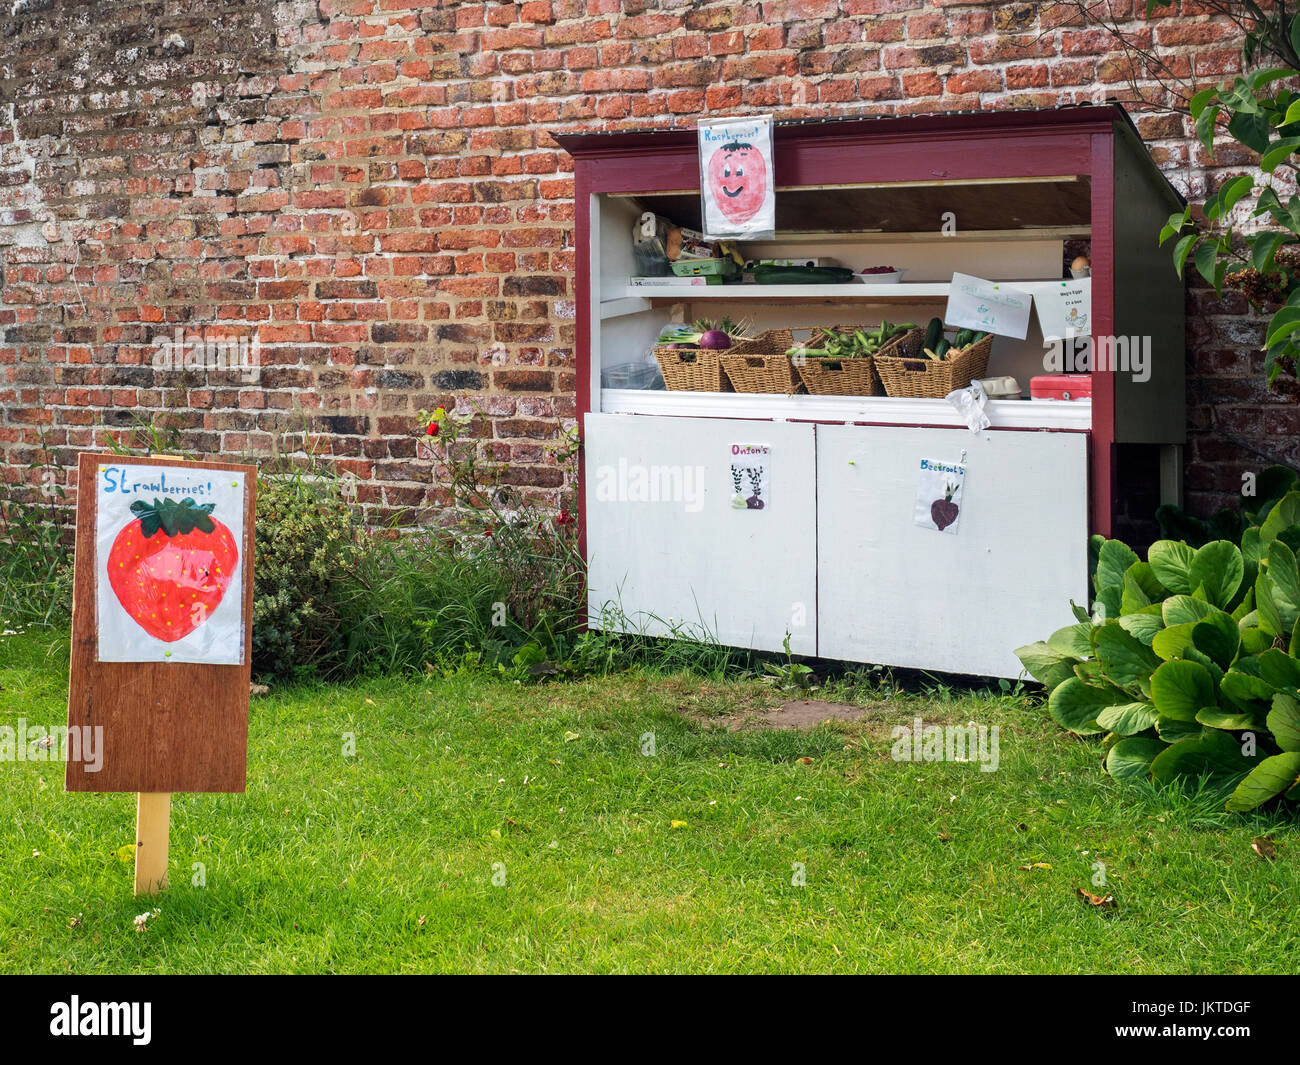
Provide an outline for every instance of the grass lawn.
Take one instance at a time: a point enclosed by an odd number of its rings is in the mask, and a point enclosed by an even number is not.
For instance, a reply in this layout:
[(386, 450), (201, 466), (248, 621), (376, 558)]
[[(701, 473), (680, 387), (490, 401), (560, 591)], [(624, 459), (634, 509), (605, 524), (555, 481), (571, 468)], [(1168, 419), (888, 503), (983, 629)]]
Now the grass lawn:
[[(852, 971), (869, 972), (1295, 972), (1299, 966), (1300, 835), (1294, 813), (1229, 816), (1206, 802), (1114, 783), (1099, 771), (1100, 747), (1070, 739), (1026, 699), (942, 691), (877, 700), (866, 720), (800, 732), (727, 727), (719, 722), (782, 700), (760, 682), (632, 676), (524, 688), (474, 676), (288, 688), (253, 701), (246, 796), (177, 795), (173, 802), (171, 889), (156, 902), (131, 897), (132, 865), (117, 854), (134, 841), (134, 796), (64, 794), (61, 764), (0, 763), (0, 972)], [(62, 724), (66, 708), (67, 639), (32, 633), (0, 640), (0, 724)], [(920, 714), (927, 722), (999, 725), (1001, 767), (985, 774), (974, 764), (894, 762), (888, 728)], [(1078, 898), (1101, 860), (1119, 910), (1095, 910)], [(1256, 856), (1251, 839), (1271, 835), (1277, 859)], [(161, 911), (137, 932), (132, 918), (153, 907)], [(356, 733), (356, 756), (341, 753), (346, 732)], [(643, 734), (654, 733), (655, 755), (642, 754)], [(806, 885), (792, 885), (795, 862), (804, 865)], [(207, 885), (191, 884), (195, 863), (202, 863)]]

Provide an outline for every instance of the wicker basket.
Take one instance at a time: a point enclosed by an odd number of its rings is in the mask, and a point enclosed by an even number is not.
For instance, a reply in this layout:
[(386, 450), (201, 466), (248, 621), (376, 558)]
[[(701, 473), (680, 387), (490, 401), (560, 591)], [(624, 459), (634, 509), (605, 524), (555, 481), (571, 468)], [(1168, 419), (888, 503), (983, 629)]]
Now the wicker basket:
[(791, 394), (805, 390), (787, 352), (795, 344), (792, 328), (765, 329), (754, 337), (738, 341), (721, 355), (723, 369), (736, 391), (742, 393)]
[[(920, 344), (910, 349), (875, 356), (876, 369), (886, 392), (890, 397), (943, 398), (955, 390), (967, 387), (972, 380), (982, 378), (986, 372), (993, 340), (990, 335), (954, 354), (951, 350), (944, 359), (936, 361), (920, 355)], [(923, 344), (924, 332), (917, 329), (920, 339)]]
[(722, 368), (718, 350), (669, 348), (661, 346), (654, 350), (667, 390), (709, 392), (731, 392), (735, 391)]
[(871, 356), (848, 358), (806, 358), (796, 366), (801, 380), (808, 393), (816, 395), (871, 396), (883, 395), (883, 389)]
[[(817, 358), (795, 359), (796, 368), (807, 391), (812, 395), (879, 396), (885, 394), (875, 367), (873, 355), (840, 358)], [(874, 327), (863, 325), (833, 325), (824, 329), (843, 335)], [(823, 327), (815, 327), (807, 346), (816, 347), (824, 332)], [(886, 344), (882, 351), (892, 350), (902, 337), (898, 337)]]

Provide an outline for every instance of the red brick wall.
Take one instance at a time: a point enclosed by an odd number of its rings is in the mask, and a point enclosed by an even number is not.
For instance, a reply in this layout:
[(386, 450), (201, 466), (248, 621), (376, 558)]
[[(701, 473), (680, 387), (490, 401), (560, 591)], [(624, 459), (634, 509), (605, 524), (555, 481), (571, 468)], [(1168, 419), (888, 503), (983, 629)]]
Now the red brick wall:
[[(901, 0), (783, 0), (753, 5), (632, 0), (528, 0), (522, 3), (422, 3), (417, 0), (150, 0), (142, 3), (5, 0), (0, 43), (0, 475), (15, 481), (43, 439), (71, 466), (73, 453), (140, 419), (177, 428), (187, 446), (205, 452), (265, 451), (286, 432), (301, 430), (362, 480), (360, 499), (377, 517), (440, 498), (415, 450), (415, 410), (474, 401), (494, 419), (482, 446), (512, 463), (513, 479), (545, 503), (559, 503), (563, 479), (542, 445), (558, 420), (574, 416), (573, 208), (570, 163), (547, 132), (561, 128), (690, 122), (697, 113), (857, 114), (1054, 105), (1125, 93), (1124, 70), (1102, 32), (1068, 27), (1053, 5)], [(1260, 329), (1239, 300), (1190, 297), (1191, 502), (1204, 509), (1238, 488), (1243, 461), (1300, 460), (1296, 403), (1264, 395), (1256, 355)], [(256, 386), (226, 372), (155, 370), (153, 342), (177, 329), (258, 343), (262, 365)], [(1238, 49), (1223, 27), (1198, 16), (1139, 25), (1154, 48), (1210, 78), (1238, 68)], [(1137, 119), (1154, 155), (1181, 189), (1204, 193), (1207, 159), (1174, 118), (1151, 114)]]

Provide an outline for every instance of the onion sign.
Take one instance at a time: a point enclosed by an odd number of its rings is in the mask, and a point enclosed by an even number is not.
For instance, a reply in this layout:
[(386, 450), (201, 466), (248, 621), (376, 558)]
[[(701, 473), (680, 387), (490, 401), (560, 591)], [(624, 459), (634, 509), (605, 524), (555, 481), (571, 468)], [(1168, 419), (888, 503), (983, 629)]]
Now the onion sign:
[(731, 223), (742, 223), (753, 217), (763, 205), (768, 185), (767, 169), (762, 154), (746, 142), (730, 142), (717, 149), (709, 161), (709, 181), (720, 211)]

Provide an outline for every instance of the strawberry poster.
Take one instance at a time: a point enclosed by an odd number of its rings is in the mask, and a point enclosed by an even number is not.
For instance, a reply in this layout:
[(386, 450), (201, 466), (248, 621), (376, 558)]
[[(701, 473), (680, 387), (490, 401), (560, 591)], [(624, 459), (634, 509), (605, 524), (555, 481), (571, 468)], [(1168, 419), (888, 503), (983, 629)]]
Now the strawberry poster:
[(963, 464), (944, 463), (924, 458), (920, 461), (918, 489), (915, 510), (915, 524), (923, 528), (946, 533), (956, 534), (963, 504), (962, 498), (966, 468)]
[(98, 661), (108, 662), (199, 663), (215, 665), (243, 665), (245, 648), (243, 559), (246, 476), (243, 472), (184, 466), (124, 464), (100, 463), (95, 481), (95, 591)]
[(698, 136), (701, 189), (702, 230), (709, 239), (772, 239), (775, 234), (775, 192), (773, 158), (773, 126), (772, 116), (702, 120), (698, 123)]

